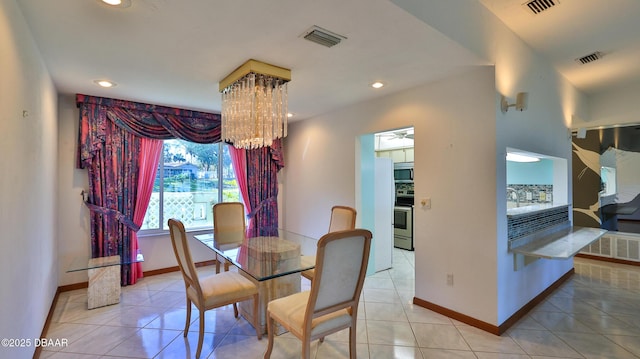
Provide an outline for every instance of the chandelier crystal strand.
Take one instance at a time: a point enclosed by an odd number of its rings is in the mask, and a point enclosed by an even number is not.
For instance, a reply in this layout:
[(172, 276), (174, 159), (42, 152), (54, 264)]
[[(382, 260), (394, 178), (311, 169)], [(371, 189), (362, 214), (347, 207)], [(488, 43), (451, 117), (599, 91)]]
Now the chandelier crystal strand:
[(260, 73), (250, 72), (227, 86), (222, 91), (222, 140), (233, 143), (236, 148), (254, 149), (271, 145), (275, 139), (287, 136), (287, 114), (288, 102), (287, 84), (289, 78), (284, 79), (277, 76), (273, 76)]

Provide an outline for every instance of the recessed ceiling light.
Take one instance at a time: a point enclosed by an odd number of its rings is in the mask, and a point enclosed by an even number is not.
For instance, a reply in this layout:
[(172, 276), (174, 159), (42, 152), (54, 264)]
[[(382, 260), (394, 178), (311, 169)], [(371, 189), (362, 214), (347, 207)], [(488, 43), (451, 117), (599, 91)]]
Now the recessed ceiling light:
[(114, 82), (107, 80), (94, 80), (94, 83), (98, 85), (99, 86), (106, 88), (109, 88), (117, 86), (118, 85)]
[(371, 87), (378, 89), (379, 88), (381, 88), (385, 85), (381, 82), (375, 82), (371, 84)]
[(125, 8), (130, 7), (131, 5), (131, 0), (99, 0), (106, 4), (114, 7)]
[(294, 113), (287, 113), (287, 117), (290, 118), (294, 117)]

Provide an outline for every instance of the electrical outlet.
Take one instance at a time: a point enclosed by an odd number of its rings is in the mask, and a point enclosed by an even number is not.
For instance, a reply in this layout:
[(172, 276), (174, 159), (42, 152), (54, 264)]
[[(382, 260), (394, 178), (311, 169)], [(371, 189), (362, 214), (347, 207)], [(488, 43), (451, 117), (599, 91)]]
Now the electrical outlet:
[(431, 198), (429, 197), (425, 198), (422, 198), (421, 200), (421, 204), (424, 208), (429, 209), (431, 208)]
[(453, 286), (454, 282), (454, 275), (452, 273), (448, 273), (447, 276), (447, 285), (452, 286)]

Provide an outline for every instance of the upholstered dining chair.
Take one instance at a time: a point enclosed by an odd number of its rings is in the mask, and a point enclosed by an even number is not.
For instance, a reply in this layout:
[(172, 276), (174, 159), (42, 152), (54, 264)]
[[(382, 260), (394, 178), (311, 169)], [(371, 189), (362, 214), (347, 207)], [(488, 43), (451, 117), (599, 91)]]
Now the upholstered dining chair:
[[(331, 211), (331, 215), (329, 229), (328, 233), (344, 230), (349, 230), (355, 228), (356, 217), (357, 213), (355, 209), (347, 206), (334, 206)], [(314, 277), (314, 269), (301, 272), (302, 276), (312, 281)], [(303, 256), (302, 260), (303, 264), (308, 263), (313, 263), (315, 260), (314, 256)]]
[[(253, 311), (254, 321), (253, 325), (256, 329), (258, 340), (262, 337), (258, 320), (258, 307), (259, 299), (257, 286), (239, 273), (231, 271), (212, 275), (204, 278), (200, 278), (193, 262), (183, 223), (175, 219), (169, 219), (168, 222), (172, 244), (185, 284), (187, 305), (186, 322), (183, 337), (187, 336), (191, 320), (191, 309), (192, 303), (199, 309), (199, 335), (196, 353), (196, 358), (200, 357), (203, 341), (205, 311), (250, 299), (253, 299)], [(237, 309), (234, 305), (234, 316), (238, 317)]]
[(346, 230), (355, 228), (356, 218), (357, 213), (355, 209), (351, 207), (345, 206), (332, 206), (331, 213), (329, 229), (329, 233), (337, 231)]
[(291, 333), (302, 341), (302, 358), (310, 358), (310, 343), (317, 339), (322, 340), (326, 335), (349, 328), (349, 350), (351, 359), (356, 359), (356, 332), (357, 310), (366, 272), (372, 236), (370, 231), (362, 229), (326, 233), (318, 242), (316, 258), (315, 275), (310, 291), (298, 293), (274, 300), (268, 303), (267, 310), (268, 346), (264, 358), (269, 359), (272, 352), (274, 341), (274, 321), (278, 322)]
[[(239, 202), (222, 202), (213, 205), (213, 217), (214, 237), (216, 242), (220, 244), (242, 243), (246, 234), (246, 226), (244, 209), (244, 205)], [(220, 262), (217, 255), (216, 262), (216, 273), (219, 273), (220, 269)], [(225, 261), (224, 266), (225, 271), (228, 271), (230, 263)]]

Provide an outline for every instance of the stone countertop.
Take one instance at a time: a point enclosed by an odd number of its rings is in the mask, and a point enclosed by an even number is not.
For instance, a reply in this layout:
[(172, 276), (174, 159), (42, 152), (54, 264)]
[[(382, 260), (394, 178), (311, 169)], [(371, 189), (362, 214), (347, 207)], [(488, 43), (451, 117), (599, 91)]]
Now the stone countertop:
[(574, 226), (554, 232), (523, 245), (511, 249), (511, 251), (517, 253), (532, 257), (546, 258), (551, 259), (567, 259), (572, 257), (588, 245), (601, 238), (608, 231), (600, 228), (596, 228), (576, 227)]
[(536, 204), (530, 205), (510, 208), (506, 210), (507, 217), (515, 217), (521, 215), (527, 215), (555, 208), (565, 207), (570, 206), (567, 204)]

